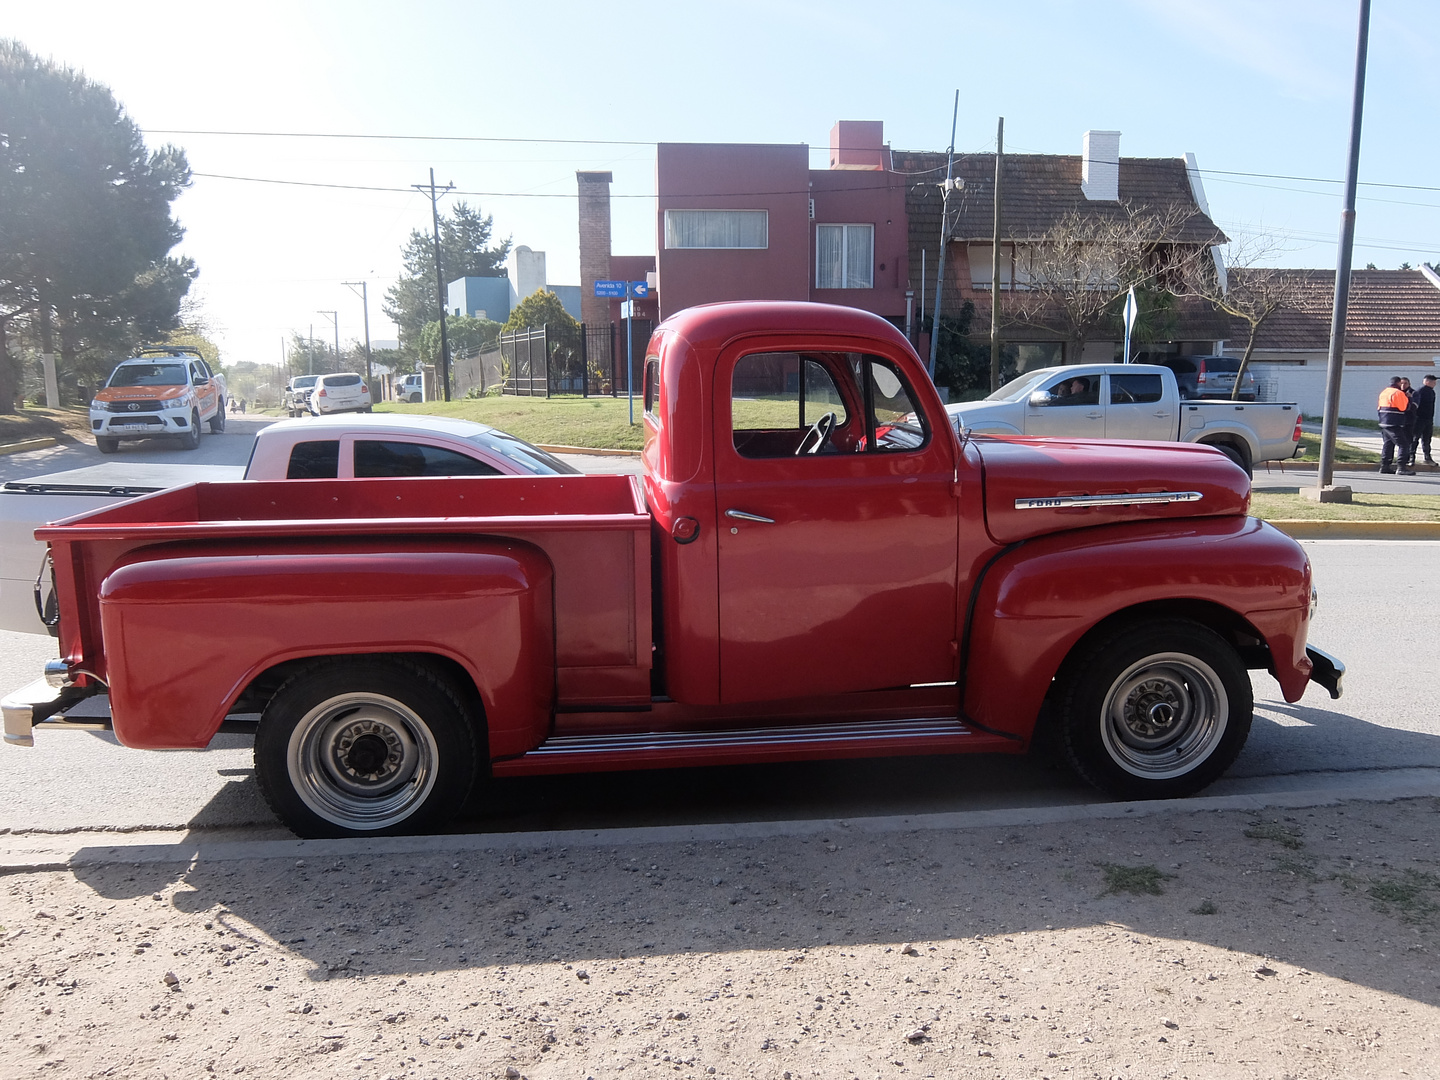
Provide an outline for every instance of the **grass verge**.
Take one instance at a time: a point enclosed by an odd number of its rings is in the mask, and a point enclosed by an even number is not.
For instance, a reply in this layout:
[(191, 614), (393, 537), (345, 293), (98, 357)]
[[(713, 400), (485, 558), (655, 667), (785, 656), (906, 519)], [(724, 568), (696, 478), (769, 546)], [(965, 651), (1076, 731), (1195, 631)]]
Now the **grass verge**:
[(565, 396), (545, 399), (497, 397), (416, 404), (386, 403), (376, 406), (376, 411), (404, 415), (424, 414), (461, 418), (492, 425), (532, 443), (607, 449), (640, 450), (643, 446), (643, 428), (640, 422), (642, 403), (637, 399), (634, 412), (636, 424), (629, 424), (627, 399)]
[(0, 415), (0, 445), (37, 437), (61, 437), (67, 435), (78, 438), (88, 435), (88, 409), (84, 406), (75, 406), (56, 409), (28, 406), (12, 414)]
[[(1336, 448), (1336, 463), (1379, 463), (1380, 455), (1373, 451), (1353, 446), (1337, 439)], [(1300, 442), (1301, 453), (1293, 460), (1319, 462), (1320, 436), (1303, 431)]]
[(1388, 494), (1355, 492), (1351, 503), (1316, 503), (1297, 493), (1254, 491), (1251, 498), (1250, 515), (1265, 520), (1403, 521), (1440, 522), (1440, 496)]

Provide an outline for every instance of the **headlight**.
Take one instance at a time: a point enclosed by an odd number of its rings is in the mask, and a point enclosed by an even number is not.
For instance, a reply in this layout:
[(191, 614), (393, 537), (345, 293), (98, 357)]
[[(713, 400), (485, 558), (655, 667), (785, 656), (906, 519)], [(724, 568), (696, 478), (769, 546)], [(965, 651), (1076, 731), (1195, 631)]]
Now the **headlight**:
[(167, 400), (162, 403), (162, 407), (167, 410), (177, 410), (184, 409), (188, 410), (193, 405), (193, 396), (187, 393), (178, 398)]

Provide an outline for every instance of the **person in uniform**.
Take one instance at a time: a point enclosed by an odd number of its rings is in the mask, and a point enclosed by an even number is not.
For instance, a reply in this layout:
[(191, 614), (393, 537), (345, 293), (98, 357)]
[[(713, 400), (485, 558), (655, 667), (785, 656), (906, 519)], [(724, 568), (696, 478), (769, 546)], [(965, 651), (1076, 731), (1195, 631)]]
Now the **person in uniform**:
[[(1380, 472), (1393, 474), (1397, 472), (1396, 457), (1403, 461), (1406, 445), (1410, 400), (1401, 387), (1401, 378), (1393, 377), (1388, 385), (1379, 395), (1377, 411), (1382, 440), (1382, 450)], [(1399, 470), (1402, 474), (1413, 475), (1414, 470), (1401, 466)]]

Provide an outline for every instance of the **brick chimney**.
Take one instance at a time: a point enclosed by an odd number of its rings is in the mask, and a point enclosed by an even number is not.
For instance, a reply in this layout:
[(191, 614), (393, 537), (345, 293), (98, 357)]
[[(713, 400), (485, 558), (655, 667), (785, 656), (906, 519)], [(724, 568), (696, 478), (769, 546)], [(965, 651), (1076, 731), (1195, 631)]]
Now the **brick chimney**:
[(889, 164), (889, 149), (883, 141), (883, 121), (848, 121), (842, 120), (835, 123), (830, 134), (830, 169), (885, 170)]
[(579, 202), (579, 242), (582, 322), (590, 326), (606, 325), (609, 321), (609, 299), (594, 296), (594, 282), (610, 278), (611, 234), (610, 187), (613, 177), (611, 172), (577, 171)]
[(1084, 134), (1082, 148), (1082, 192), (1087, 199), (1094, 201), (1118, 201), (1119, 154), (1120, 132), (1090, 130)]

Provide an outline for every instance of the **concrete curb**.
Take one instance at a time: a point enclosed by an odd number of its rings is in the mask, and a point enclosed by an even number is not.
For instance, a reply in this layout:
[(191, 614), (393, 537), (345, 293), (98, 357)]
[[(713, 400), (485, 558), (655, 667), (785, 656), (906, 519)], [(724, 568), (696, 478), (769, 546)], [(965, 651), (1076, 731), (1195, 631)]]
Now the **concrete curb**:
[(534, 444), (546, 452), (592, 456), (617, 456), (636, 457), (641, 456), (642, 451), (633, 450), (588, 448), (572, 446), (545, 444)]
[(1276, 519), (1267, 523), (1298, 540), (1440, 540), (1440, 522), (1402, 521), (1368, 521), (1296, 520)]
[[(76, 834), (15, 837), (0, 854), (0, 873), (14, 873), (69, 870), (77, 867), (148, 863), (208, 863), (250, 860), (432, 855), (441, 853), (607, 847), (623, 849), (642, 844), (710, 843), (838, 833), (879, 835), (895, 833), (1041, 825), (1224, 811), (1311, 807), (1351, 801), (1381, 801), (1440, 796), (1440, 768), (1413, 768), (1381, 773), (1331, 773), (1326, 787), (1261, 790), (1178, 800), (1102, 803), (844, 819), (828, 819), (482, 834), (316, 840), (210, 841), (188, 839), (175, 844), (128, 843), (109, 834)], [(1240, 789), (1262, 783), (1274, 784), (1275, 778), (1221, 782)], [(1279, 778), (1299, 783), (1315, 782), (1315, 777)]]
[(0, 444), (0, 455), (17, 453), (46, 448), (57, 445), (58, 440), (54, 437), (48, 436), (42, 436), (6, 444)]

